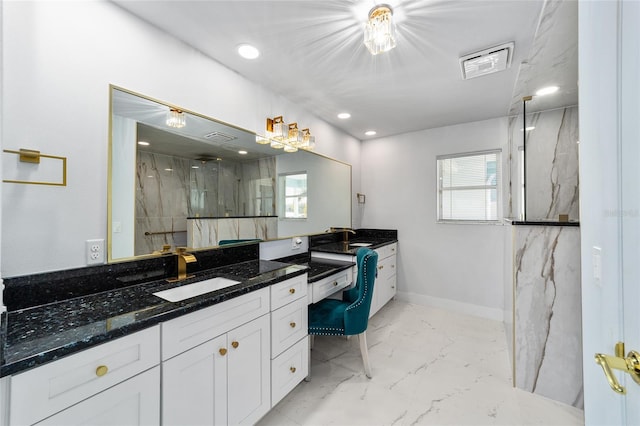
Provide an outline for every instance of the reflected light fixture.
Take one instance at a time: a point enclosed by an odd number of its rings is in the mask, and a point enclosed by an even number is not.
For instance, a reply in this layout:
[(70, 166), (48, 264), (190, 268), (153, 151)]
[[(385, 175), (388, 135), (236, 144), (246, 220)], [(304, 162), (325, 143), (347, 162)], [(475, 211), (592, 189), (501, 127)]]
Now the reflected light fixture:
[(270, 140), (268, 138), (260, 136), (261, 135), (256, 135), (256, 143), (260, 144), (265, 145), (270, 143)]
[(372, 55), (376, 55), (390, 50), (396, 47), (396, 38), (395, 25), (393, 21), (393, 11), (390, 5), (384, 4), (380, 4), (375, 6), (370, 10), (367, 23), (365, 24), (364, 35), (364, 43)]
[(183, 128), (186, 124), (186, 118), (184, 112), (178, 109), (171, 108), (167, 114), (166, 123), (167, 126), (175, 128)]
[(560, 89), (556, 86), (548, 86), (550, 87), (545, 87), (541, 89), (540, 89), (535, 93), (537, 97), (538, 96), (543, 96), (547, 95), (552, 94), (558, 91)]
[(288, 136), (288, 129), (285, 124), (282, 116), (278, 116), (272, 119), (267, 118), (266, 131), (266, 135), (270, 142), (270, 146), (275, 149), (280, 149), (284, 147), (283, 143)]

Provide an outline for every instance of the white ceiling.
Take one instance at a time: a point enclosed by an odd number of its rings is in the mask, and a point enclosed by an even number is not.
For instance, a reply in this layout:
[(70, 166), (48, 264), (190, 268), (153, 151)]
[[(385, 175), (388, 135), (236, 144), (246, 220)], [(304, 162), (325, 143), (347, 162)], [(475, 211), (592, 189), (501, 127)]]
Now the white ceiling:
[[(370, 55), (363, 44), (362, 26), (369, 10), (376, 3), (370, 0), (242, 1), (113, 0), (120, 6), (181, 40), (250, 80), (270, 88), (358, 139), (365, 140), (364, 131), (374, 129), (379, 137), (453, 124), (504, 116), (513, 111), (519, 99), (542, 84), (561, 84), (560, 95), (544, 104), (545, 108), (577, 103), (577, 2), (553, 0), (386, 0), (394, 9), (398, 34), (398, 46), (392, 51), (376, 56)], [(469, 80), (462, 80), (458, 57), (510, 41), (515, 43), (512, 66), (505, 71)], [(251, 43), (260, 49), (262, 55), (253, 62), (239, 57), (235, 48), (242, 43)], [(335, 116), (343, 110), (352, 114), (350, 120), (340, 120)], [(553, 59), (545, 59), (547, 50)]]

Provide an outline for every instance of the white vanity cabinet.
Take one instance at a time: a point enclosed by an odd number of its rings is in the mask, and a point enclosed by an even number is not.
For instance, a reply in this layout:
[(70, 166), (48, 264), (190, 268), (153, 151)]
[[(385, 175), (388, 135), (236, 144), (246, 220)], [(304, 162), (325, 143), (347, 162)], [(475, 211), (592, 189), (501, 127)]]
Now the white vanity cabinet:
[(397, 291), (396, 286), (396, 280), (397, 242), (389, 245), (383, 246), (375, 250), (378, 254), (377, 271), (377, 275), (374, 286), (374, 291), (370, 313), (370, 317), (378, 311), (389, 301), (395, 296)]
[[(397, 243), (392, 243), (375, 249), (378, 255), (377, 270), (377, 276), (375, 281), (369, 318), (376, 313), (390, 300), (396, 295), (396, 280)], [(356, 262), (356, 256), (348, 254), (317, 252), (311, 252), (312, 257), (320, 259), (327, 259)], [(318, 296), (322, 295), (322, 290), (328, 291), (327, 286), (318, 285)], [(313, 288), (313, 304), (325, 297), (315, 297), (316, 287)], [(352, 268), (353, 278), (354, 283), (357, 278), (357, 265)], [(333, 284), (330, 280), (329, 284)]]
[(160, 420), (160, 373), (159, 364), (160, 344), (159, 325), (97, 346), (44, 365), (10, 377), (10, 398), (9, 425), (66, 425), (85, 424), (108, 425), (158, 425)]
[(309, 365), (307, 283), (309, 275), (305, 274), (276, 284), (271, 287), (271, 381), (271, 406), (273, 407), (308, 375)]
[(204, 425), (253, 424), (271, 409), (270, 390), (270, 321), (269, 310), (270, 288), (265, 288), (172, 320), (163, 324), (162, 401), (162, 422), (164, 426), (193, 424)]

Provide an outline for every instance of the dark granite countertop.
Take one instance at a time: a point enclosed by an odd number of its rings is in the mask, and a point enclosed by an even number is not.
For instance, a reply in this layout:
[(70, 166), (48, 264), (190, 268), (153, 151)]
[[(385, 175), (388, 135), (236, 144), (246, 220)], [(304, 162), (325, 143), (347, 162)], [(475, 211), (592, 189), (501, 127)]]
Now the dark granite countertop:
[[(275, 261), (251, 260), (195, 273), (195, 277), (176, 283), (170, 283), (163, 279), (110, 290), (9, 312), (4, 317), (6, 328), (6, 338), (0, 370), (0, 377), (15, 374), (81, 350), (131, 333), (171, 319), (305, 273), (308, 267), (302, 265), (293, 265)], [(166, 301), (151, 293), (213, 277), (222, 277), (242, 281), (237, 285), (174, 303)]]
[(560, 226), (579, 227), (580, 223), (577, 221), (567, 221), (563, 222), (550, 220), (514, 220), (510, 223), (515, 226)]
[(340, 242), (334, 242), (322, 244), (316, 246), (310, 247), (309, 251), (324, 252), (329, 253), (355, 255), (357, 251), (361, 246), (352, 244), (361, 244), (372, 243), (365, 248), (376, 249), (399, 241), (397, 239), (389, 238), (371, 238), (363, 237), (361, 238), (356, 238), (350, 239), (348, 243)]

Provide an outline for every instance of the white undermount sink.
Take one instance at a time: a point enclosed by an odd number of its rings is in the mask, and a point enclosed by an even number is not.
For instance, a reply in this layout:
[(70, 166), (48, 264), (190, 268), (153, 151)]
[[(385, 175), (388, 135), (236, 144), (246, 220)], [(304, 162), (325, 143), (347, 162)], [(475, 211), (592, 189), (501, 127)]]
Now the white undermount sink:
[(240, 283), (240, 282), (225, 278), (219, 277), (209, 279), (177, 287), (154, 293), (152, 294), (170, 302), (176, 302), (232, 286)]
[(369, 243), (364, 242), (360, 243), (351, 243), (348, 245), (355, 247), (367, 247), (372, 245), (374, 243)]

